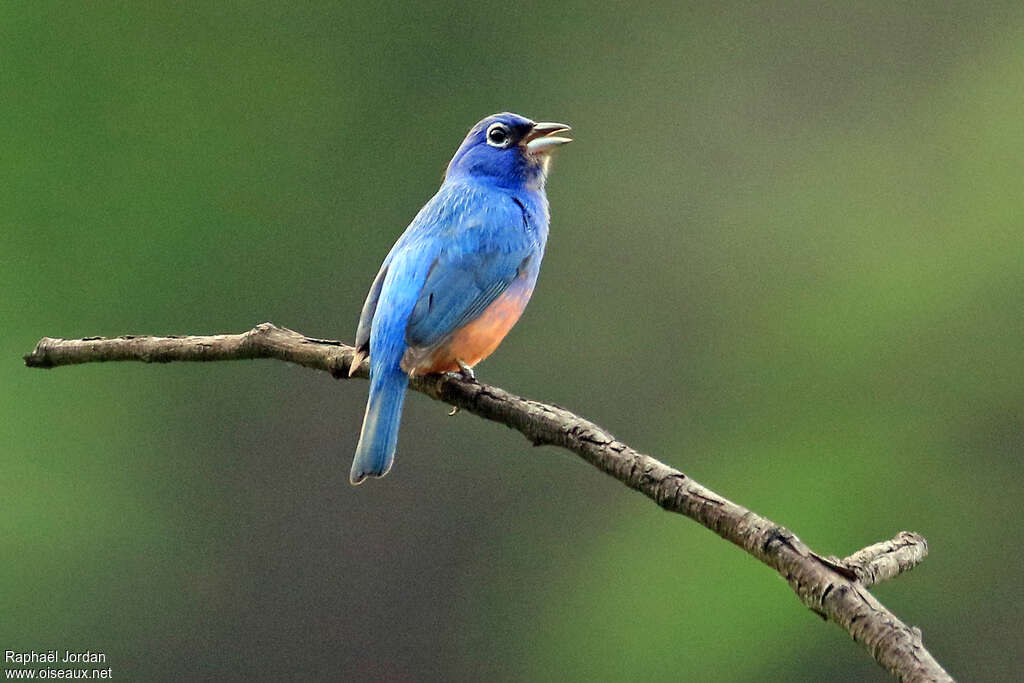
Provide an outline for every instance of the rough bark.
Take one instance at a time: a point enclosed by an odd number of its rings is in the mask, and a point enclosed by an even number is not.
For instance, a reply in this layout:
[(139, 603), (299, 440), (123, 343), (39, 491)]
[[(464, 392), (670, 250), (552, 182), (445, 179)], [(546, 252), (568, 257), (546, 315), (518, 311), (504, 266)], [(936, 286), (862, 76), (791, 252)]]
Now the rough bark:
[[(789, 530), (721, 496), (673, 468), (622, 443), (595, 424), (561, 408), (516, 396), (503, 390), (454, 375), (415, 377), (409, 386), (437, 400), (516, 429), (536, 445), (552, 445), (564, 448), (670, 511), (690, 517), (783, 575), (804, 605), (849, 633), (881, 665), (901, 681), (949, 681), (953, 680), (924, 647), (920, 630), (905, 625), (868, 591), (867, 587), (915, 567), (929, 552), (924, 537), (904, 531), (891, 540), (871, 545), (844, 559), (817, 555)], [(312, 338), (264, 322), (246, 333), (199, 336), (88, 338), (73, 340), (43, 338), (24, 361), (30, 367), (49, 368), (80, 363), (131, 360), (147, 362), (202, 361), (273, 358), (332, 373), (335, 378), (348, 378), (355, 349), (339, 342)], [(351, 376), (367, 378), (369, 366), (364, 362)]]

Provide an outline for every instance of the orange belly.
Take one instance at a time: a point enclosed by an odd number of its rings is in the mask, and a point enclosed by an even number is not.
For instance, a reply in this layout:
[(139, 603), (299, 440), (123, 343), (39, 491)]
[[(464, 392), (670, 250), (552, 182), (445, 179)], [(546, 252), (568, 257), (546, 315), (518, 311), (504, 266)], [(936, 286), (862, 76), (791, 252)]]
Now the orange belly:
[(454, 333), (449, 342), (439, 347), (432, 353), (412, 369), (412, 374), (426, 374), (459, 371), (459, 360), (471, 367), (474, 366), (493, 352), (518, 320), (522, 313), (532, 293), (532, 287), (527, 287), (523, 280), (519, 280), (494, 301), (481, 315)]

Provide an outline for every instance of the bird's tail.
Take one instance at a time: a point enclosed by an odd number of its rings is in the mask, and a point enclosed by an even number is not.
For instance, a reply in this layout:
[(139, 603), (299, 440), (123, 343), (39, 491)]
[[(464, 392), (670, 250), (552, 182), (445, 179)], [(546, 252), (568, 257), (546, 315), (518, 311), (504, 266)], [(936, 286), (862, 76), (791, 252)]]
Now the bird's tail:
[(378, 367), (373, 369), (368, 400), (359, 441), (356, 450), (350, 474), (350, 482), (354, 485), (361, 483), (367, 476), (382, 477), (390, 470), (394, 457), (405, 394), (409, 377), (399, 368)]

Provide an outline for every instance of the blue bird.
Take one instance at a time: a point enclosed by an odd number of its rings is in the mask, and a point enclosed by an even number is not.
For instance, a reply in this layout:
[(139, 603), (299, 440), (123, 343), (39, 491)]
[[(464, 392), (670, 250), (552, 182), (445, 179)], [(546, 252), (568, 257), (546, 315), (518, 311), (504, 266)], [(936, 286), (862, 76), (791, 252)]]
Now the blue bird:
[(383, 477), (392, 467), (405, 394), (410, 375), (461, 371), (472, 377), (472, 367), (492, 353), (521, 315), (535, 287), (548, 234), (549, 212), (545, 186), (552, 151), (571, 140), (557, 135), (571, 130), (565, 124), (534, 121), (513, 113), (499, 113), (483, 119), (470, 130), (450, 162), (440, 189), (422, 208), (385, 258), (364, 302), (356, 336), (356, 352), (350, 369), (353, 373), (367, 355), (370, 359), (370, 390), (360, 437), (349, 477), (353, 485), (370, 476)]

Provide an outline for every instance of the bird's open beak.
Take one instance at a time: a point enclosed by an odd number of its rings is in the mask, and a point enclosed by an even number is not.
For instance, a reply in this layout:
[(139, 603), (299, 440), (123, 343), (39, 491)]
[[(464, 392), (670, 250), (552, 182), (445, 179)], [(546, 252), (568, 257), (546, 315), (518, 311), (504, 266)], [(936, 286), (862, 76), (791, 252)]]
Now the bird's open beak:
[(567, 124), (548, 122), (540, 122), (535, 124), (528, 134), (523, 138), (522, 143), (529, 152), (534, 154), (541, 153), (546, 153), (561, 145), (571, 142), (570, 138), (560, 137), (556, 134), (572, 131)]

